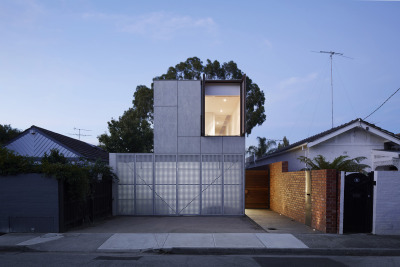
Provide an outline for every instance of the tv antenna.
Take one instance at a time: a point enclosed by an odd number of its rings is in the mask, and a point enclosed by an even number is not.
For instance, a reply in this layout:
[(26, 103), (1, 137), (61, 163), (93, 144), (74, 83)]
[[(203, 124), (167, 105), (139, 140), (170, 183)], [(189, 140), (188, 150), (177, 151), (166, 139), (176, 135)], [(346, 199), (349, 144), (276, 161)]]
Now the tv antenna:
[(90, 130), (79, 128), (74, 127), (74, 130), (78, 130), (78, 131), (77, 135), (76, 133), (71, 134), (73, 133), (69, 133), (70, 135), (74, 135), (78, 136), (78, 137), (80, 141), (81, 136), (90, 136), (92, 135), (81, 134), (81, 131), (92, 131)]
[(353, 59), (353, 58), (345, 56), (343, 55), (345, 54), (337, 52), (331, 51), (313, 51), (311, 52), (319, 53), (323, 53), (330, 54), (330, 61), (331, 79), (331, 108), (332, 124), (332, 128), (334, 127), (333, 118), (333, 112), (334, 108), (333, 101), (333, 75), (332, 66), (333, 56), (341, 56), (346, 58)]

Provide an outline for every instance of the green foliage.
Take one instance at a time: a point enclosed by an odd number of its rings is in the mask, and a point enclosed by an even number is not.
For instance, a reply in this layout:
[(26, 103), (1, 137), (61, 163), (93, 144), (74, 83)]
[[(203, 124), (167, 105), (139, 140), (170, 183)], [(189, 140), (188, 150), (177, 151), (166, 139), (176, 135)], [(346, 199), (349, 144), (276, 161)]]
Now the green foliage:
[(315, 170), (326, 169), (334, 169), (339, 171), (352, 172), (363, 172), (364, 174), (366, 168), (371, 168), (368, 165), (359, 163), (367, 157), (357, 157), (352, 159), (347, 156), (342, 155), (337, 157), (331, 162), (327, 161), (325, 157), (321, 155), (319, 155), (311, 159), (301, 155), (298, 159), (307, 165), (309, 169)]
[(280, 149), (286, 147), (290, 145), (289, 140), (285, 137), (287, 136), (284, 136), (281, 144), (280, 141), (277, 148), (278, 149)]
[(0, 146), (8, 142), (19, 135), (22, 132), (18, 129), (12, 128), (11, 125), (5, 125), (7, 124), (1, 125), (0, 123)]
[(100, 147), (111, 153), (147, 153), (152, 152), (153, 146), (153, 130), (149, 121), (140, 118), (137, 110), (130, 108), (117, 120), (112, 119), (108, 124), (108, 129), (111, 134), (103, 134), (97, 137), (100, 143)]
[(51, 150), (50, 154), (43, 157), (40, 164), (35, 163), (32, 158), (20, 156), (5, 148), (0, 148), (0, 176), (14, 175), (26, 173), (42, 173), (49, 177), (55, 178), (66, 183), (68, 188), (68, 197), (73, 200), (84, 200), (92, 195), (91, 188), (91, 184), (95, 183), (100, 178), (106, 180), (113, 180), (117, 179), (111, 168), (103, 162), (99, 160), (94, 163), (81, 158), (78, 162), (69, 162), (57, 149)]
[(253, 146), (250, 146), (247, 151), (248, 154), (257, 156), (256, 157), (256, 158), (260, 158), (266, 154), (270, 153), (274, 151), (274, 147), (276, 146), (276, 142), (272, 140), (268, 140), (267, 142), (267, 139), (263, 137), (257, 137), (258, 141), (259, 142), (257, 147)]
[(111, 153), (147, 153), (152, 152), (153, 146), (153, 136), (154, 136), (152, 127), (153, 115), (153, 91), (154, 90), (142, 85), (138, 85), (134, 94), (133, 108), (129, 108), (118, 120), (112, 119), (108, 124), (109, 134), (105, 133), (97, 137), (101, 146), (100, 147)]
[[(208, 59), (206, 64), (204, 65), (200, 59), (196, 57), (192, 57), (183, 62), (178, 63), (175, 67), (169, 67), (167, 73), (153, 78), (156, 80), (168, 80), (172, 79), (181, 80), (192, 79), (196, 80), (200, 79), (203, 73), (206, 75), (207, 79), (220, 80), (242, 79), (243, 73), (238, 67), (236, 63), (232, 61), (226, 62), (221, 65), (217, 60), (212, 61)], [(252, 81), (247, 75), (246, 78), (246, 134), (249, 135), (254, 127), (258, 125), (262, 125), (266, 118), (264, 106), (265, 98), (264, 94), (257, 84)]]
[(41, 162), (41, 172), (50, 177), (53, 177), (59, 180), (66, 182), (68, 190), (69, 198), (75, 200), (84, 200), (93, 193), (91, 190), (91, 184), (95, 183), (98, 179), (111, 180), (117, 178), (108, 165), (99, 160), (94, 163), (84, 159), (81, 159), (77, 162), (70, 162), (56, 149), (52, 149), (50, 155), (45, 154)]
[(12, 151), (11, 151), (6, 148), (4, 148), (0, 147), (0, 176), (13, 175), (15, 175), (21, 173), (34, 173), (39, 171), (38, 167), (31, 158), (21, 156), (16, 154)]

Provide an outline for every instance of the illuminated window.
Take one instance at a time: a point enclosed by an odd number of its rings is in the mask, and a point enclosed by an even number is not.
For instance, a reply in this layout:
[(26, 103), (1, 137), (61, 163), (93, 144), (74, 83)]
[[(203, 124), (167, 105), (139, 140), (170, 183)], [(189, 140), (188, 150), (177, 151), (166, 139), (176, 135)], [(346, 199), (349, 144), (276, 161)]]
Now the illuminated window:
[(236, 81), (205, 81), (203, 89), (203, 136), (244, 136), (244, 96), (244, 82), (234, 80)]

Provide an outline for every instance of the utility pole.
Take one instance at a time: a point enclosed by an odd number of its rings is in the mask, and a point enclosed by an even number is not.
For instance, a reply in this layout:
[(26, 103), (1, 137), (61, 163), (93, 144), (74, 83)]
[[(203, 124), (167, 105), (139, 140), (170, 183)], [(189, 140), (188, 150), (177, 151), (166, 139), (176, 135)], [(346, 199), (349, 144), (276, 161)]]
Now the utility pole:
[(331, 113), (332, 129), (334, 126), (333, 120), (334, 108), (333, 91), (333, 67), (332, 69), (333, 56), (336, 55), (344, 57), (351, 59), (353, 59), (352, 58), (344, 56), (343, 53), (341, 53), (330, 51), (322, 51), (316, 52), (318, 51), (314, 51), (312, 52), (321, 53), (325, 53), (330, 54), (330, 63), (331, 81)]

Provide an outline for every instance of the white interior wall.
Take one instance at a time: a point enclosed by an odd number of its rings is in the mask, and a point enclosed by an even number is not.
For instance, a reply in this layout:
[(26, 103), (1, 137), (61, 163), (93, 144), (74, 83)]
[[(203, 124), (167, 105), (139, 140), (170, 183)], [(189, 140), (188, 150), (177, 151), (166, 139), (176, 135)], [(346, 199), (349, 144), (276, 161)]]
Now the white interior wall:
[(209, 135), (214, 136), (215, 134), (215, 114), (211, 112), (206, 112), (205, 115), (205, 135)]

